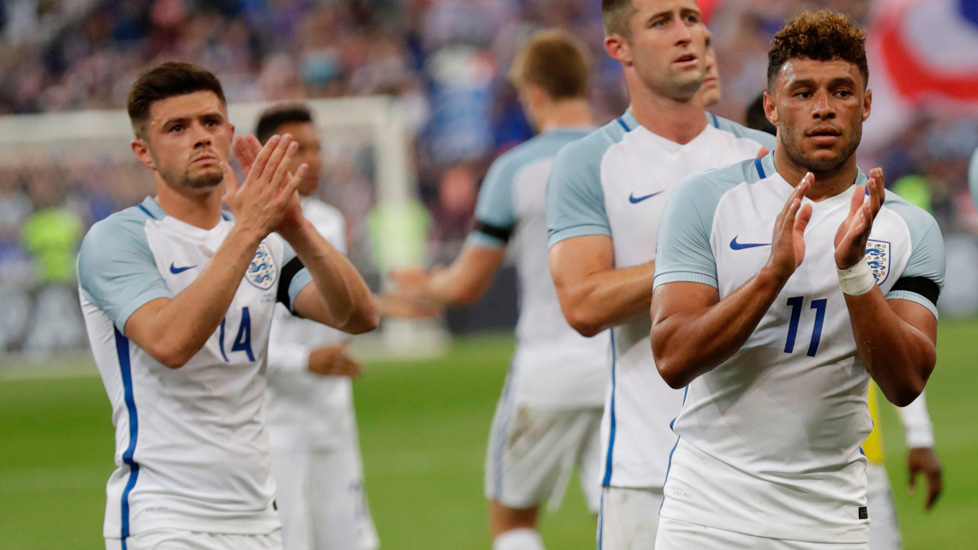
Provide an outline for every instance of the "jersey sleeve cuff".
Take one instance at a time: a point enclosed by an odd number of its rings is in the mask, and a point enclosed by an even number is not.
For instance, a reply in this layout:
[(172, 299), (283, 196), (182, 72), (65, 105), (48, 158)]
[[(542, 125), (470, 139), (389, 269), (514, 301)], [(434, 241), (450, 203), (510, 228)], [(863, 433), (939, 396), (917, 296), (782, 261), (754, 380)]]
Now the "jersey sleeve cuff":
[(935, 304), (921, 295), (914, 292), (903, 290), (896, 290), (888, 293), (885, 297), (888, 300), (898, 299), (913, 302), (925, 307), (937, 318), (939, 318), (937, 308)]
[(128, 319), (133, 313), (150, 301), (161, 298), (173, 298), (168, 289), (158, 288), (154, 288), (142, 293), (129, 302), (120, 312), (115, 322), (116, 328), (123, 334), (125, 334), (125, 326)]
[(507, 243), (501, 239), (484, 233), (479, 231), (471, 231), (466, 240), (466, 244), (487, 248), (500, 248), (505, 247)]
[(585, 224), (559, 230), (551, 234), (548, 238), (548, 249), (560, 242), (574, 237), (587, 236), (604, 236), (611, 237), (610, 229), (606, 226), (598, 224)]
[(288, 293), (289, 299), (288, 309), (293, 312), (295, 301), (298, 295), (304, 287), (313, 281), (310, 273), (307, 268), (303, 268), (293, 277), (289, 285)]
[(653, 283), (653, 289), (665, 284), (677, 282), (690, 282), (703, 284), (718, 288), (718, 282), (715, 276), (692, 272), (674, 272), (670, 273), (656, 274)]
[(914, 426), (908, 428), (905, 433), (906, 444), (908, 448), (933, 448), (935, 442), (934, 439), (933, 430), (928, 426)]

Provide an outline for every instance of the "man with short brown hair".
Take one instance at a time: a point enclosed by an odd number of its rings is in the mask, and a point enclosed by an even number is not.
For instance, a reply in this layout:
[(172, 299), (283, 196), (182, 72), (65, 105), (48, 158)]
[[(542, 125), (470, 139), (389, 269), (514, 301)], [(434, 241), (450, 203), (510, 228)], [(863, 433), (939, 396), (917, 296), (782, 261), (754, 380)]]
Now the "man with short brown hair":
[(301, 211), (295, 190), (309, 167), (301, 164), (291, 176), (288, 169), (297, 147), (289, 135), (273, 137), (261, 148), (253, 136), (233, 142), (238, 157), (247, 150), (246, 182), (240, 188), (229, 164), (234, 132), (218, 80), (208, 71), (185, 63), (165, 63), (142, 73), (130, 90), (129, 111), (136, 137), (130, 145), (137, 159), (153, 172), (157, 194), (94, 225), (84, 239), (77, 262), (81, 301), (92, 350), (110, 401), (116, 433), (116, 469), (108, 480), (104, 535), (108, 549), (201, 548), (220, 550), (281, 550), (280, 528), (269, 471), (264, 406), (266, 349), (273, 308), (280, 301), (294, 313), (350, 333), (372, 331), (379, 319), (369, 290), (350, 263), (317, 233)]
[(517, 326), (517, 346), (492, 425), (486, 461), (485, 495), (489, 502), (489, 524), (494, 550), (542, 550), (543, 543), (537, 530), (540, 505), (561, 492), (572, 468), (577, 465), (589, 511), (596, 514), (599, 506), (600, 457), (599, 428), (607, 381), (608, 341), (587, 339), (576, 333), (563, 318), (547, 266), (546, 241), (545, 187), (553, 158), (563, 146), (588, 134), (594, 124), (587, 104), (588, 57), (584, 46), (562, 30), (537, 32), (519, 52), (510, 74), (526, 113), (539, 135), (499, 157), (492, 165), (481, 187), (475, 215), (475, 226), (458, 258), (448, 268), (430, 273), (409, 269), (392, 274), (402, 294), (448, 306), (472, 304), (484, 294), (502, 263), (508, 247), (514, 249), (520, 282), (520, 316)]

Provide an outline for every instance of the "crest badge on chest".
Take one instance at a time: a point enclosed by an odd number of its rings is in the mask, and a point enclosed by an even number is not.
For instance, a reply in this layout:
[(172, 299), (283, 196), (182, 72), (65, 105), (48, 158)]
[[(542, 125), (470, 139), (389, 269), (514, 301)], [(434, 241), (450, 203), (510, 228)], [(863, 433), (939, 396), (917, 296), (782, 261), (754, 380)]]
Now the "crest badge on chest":
[(277, 268), (275, 264), (274, 259), (267, 245), (263, 242), (259, 246), (254, 255), (245, 275), (246, 279), (253, 285), (262, 290), (268, 290), (275, 282), (277, 275)]
[(869, 239), (867, 243), (866, 254), (866, 259), (876, 281), (877, 285), (881, 285), (886, 279), (889, 273), (891, 250), (891, 243), (883, 241)]

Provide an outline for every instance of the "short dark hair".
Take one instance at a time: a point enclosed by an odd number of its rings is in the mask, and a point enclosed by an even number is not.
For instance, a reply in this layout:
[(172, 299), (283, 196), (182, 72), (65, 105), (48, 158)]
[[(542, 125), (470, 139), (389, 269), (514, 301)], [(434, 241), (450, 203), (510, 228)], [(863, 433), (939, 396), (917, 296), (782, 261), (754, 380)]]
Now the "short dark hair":
[(769, 89), (773, 89), (773, 84), (778, 73), (787, 61), (797, 58), (806, 58), (818, 61), (825, 61), (839, 59), (853, 63), (857, 66), (864, 80), (864, 86), (868, 85), (869, 72), (865, 47), (865, 33), (846, 15), (829, 10), (814, 11), (805, 11), (791, 19), (774, 37), (772, 47), (768, 55), (769, 61), (767, 75)]
[(221, 84), (214, 74), (196, 65), (178, 62), (167, 62), (147, 70), (140, 74), (129, 90), (127, 101), (127, 108), (132, 127), (136, 137), (146, 138), (146, 125), (152, 103), (172, 97), (189, 94), (200, 91), (211, 91), (218, 97), (222, 105), (226, 106), (226, 101)]
[(528, 84), (539, 86), (552, 101), (587, 98), (590, 57), (586, 47), (577, 39), (565, 31), (555, 29), (536, 33), (521, 49), (514, 60), (508, 77), (517, 87)]
[(630, 38), (630, 27), (629, 23), (631, 18), (637, 10), (633, 3), (633, 0), (602, 0), (601, 9), (601, 15), (604, 32), (606, 36), (617, 34), (625, 38)]
[(277, 129), (284, 124), (293, 123), (312, 123), (313, 121), (310, 109), (305, 105), (297, 103), (290, 103), (273, 106), (263, 111), (260, 115), (255, 130), (255, 134), (259, 141), (264, 144), (275, 134)]

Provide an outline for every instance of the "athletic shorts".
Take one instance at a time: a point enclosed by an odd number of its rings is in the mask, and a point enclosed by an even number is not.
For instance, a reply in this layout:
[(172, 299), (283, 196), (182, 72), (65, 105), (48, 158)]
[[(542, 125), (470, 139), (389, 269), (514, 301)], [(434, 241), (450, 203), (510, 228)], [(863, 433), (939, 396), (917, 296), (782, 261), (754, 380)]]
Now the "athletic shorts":
[(362, 466), (358, 441), (336, 449), (298, 452), (273, 450), (270, 456), (272, 477), (276, 484), (276, 500), (282, 525), (282, 536), (285, 550), (376, 550), (379, 546), (379, 539), (367, 503), (363, 481)]
[(692, 549), (703, 550), (868, 550), (868, 543), (818, 543), (766, 538), (698, 525), (668, 518), (660, 518), (658, 532), (655, 544), (655, 550), (688, 550)]
[(546, 501), (559, 502), (572, 470), (577, 465), (582, 488), (590, 511), (597, 514), (600, 503), (601, 449), (600, 436), (601, 408), (546, 410), (515, 405), (504, 396), (497, 406), (490, 434), (485, 469), (485, 494), (487, 498), (513, 509), (524, 509), (538, 506)]
[(279, 550), (283, 549), (280, 529), (266, 534), (245, 535), (241, 534), (226, 534), (195, 532), (172, 529), (158, 529), (130, 536), (123, 541), (122, 539), (106, 538), (106, 550)]
[(601, 508), (597, 534), (599, 550), (650, 550), (654, 547), (659, 521), (659, 511), (663, 497), (662, 488), (632, 488), (604, 487), (602, 491)]
[(870, 539), (869, 546), (870, 550), (900, 550), (902, 546), (894, 499), (885, 467), (881, 464), (869, 462), (866, 469), (868, 483), (867, 488), (867, 504), (870, 520)]

